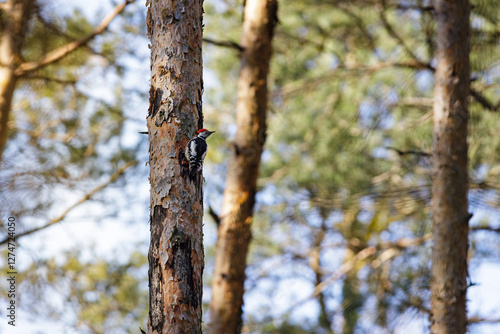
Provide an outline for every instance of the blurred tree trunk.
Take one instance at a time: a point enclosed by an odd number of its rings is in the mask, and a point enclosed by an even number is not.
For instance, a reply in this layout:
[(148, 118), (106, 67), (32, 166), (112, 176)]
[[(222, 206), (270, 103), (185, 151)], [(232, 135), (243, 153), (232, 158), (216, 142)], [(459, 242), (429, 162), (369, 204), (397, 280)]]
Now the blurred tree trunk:
[(241, 329), (241, 320), (247, 251), (251, 237), (251, 224), (256, 191), (256, 182), (258, 175), (261, 155), (266, 136), (267, 80), (271, 55), (271, 43), (276, 22), (277, 8), (277, 0), (247, 0), (245, 4), (242, 43), (243, 50), (240, 56), (241, 66), (238, 84), (238, 97), (236, 114), (237, 130), (229, 162), (221, 214), (221, 223), (219, 228), (210, 309), (209, 333), (239, 333)]
[[(358, 323), (360, 310), (363, 306), (364, 302), (364, 298), (360, 291), (360, 281), (358, 277), (358, 271), (362, 268), (362, 264), (358, 262), (354, 265), (352, 269), (346, 272), (342, 288), (342, 313), (344, 320), (342, 334), (354, 334)], [(338, 227), (348, 244), (344, 258), (344, 263), (349, 263), (359, 256), (360, 252), (368, 247), (369, 233), (363, 228), (363, 224), (358, 220), (358, 216), (361, 211), (359, 202), (354, 202), (351, 208), (346, 208), (343, 210), (344, 214), (343, 221)]]
[[(356, 332), (355, 330), (359, 319), (359, 314), (364, 300), (360, 290), (360, 281), (358, 277), (359, 266), (355, 266), (353, 269), (346, 273), (343, 283), (342, 290), (342, 306), (344, 322), (342, 333), (345, 334), (352, 334)], [(347, 249), (345, 258), (345, 262), (352, 260), (358, 253), (357, 253), (350, 249)]]
[(101, 22), (91, 33), (79, 40), (70, 42), (46, 53), (42, 58), (35, 61), (24, 61), (22, 54), (22, 49), (28, 28), (30, 27), (32, 15), (35, 10), (39, 10), (35, 4), (35, 0), (11, 0), (6, 2), (0, 3), (0, 29), (1, 33), (0, 48), (0, 162), (7, 142), (8, 132), (8, 123), (14, 92), (19, 79), (33, 72), (62, 59), (87, 43), (97, 36), (103, 33), (114, 18), (124, 10), (127, 5), (134, 2), (136, 0), (126, 0), (121, 4), (117, 5)]
[[(310, 254), (310, 264), (309, 264), (315, 275), (315, 285), (318, 286), (323, 280), (323, 275), (321, 265), (321, 259), (322, 244), (327, 233), (326, 220), (328, 216), (328, 210), (320, 210), (321, 214), (322, 220), (321, 226), (319, 230), (313, 229), (315, 232), (312, 247)], [(325, 302), (325, 296), (323, 292), (319, 292), (316, 298), (317, 298), (320, 307), (320, 311), (318, 317), (318, 323), (320, 327), (324, 329), (325, 333), (333, 334), (332, 327), (332, 323), (330, 319), (329, 313)]]
[(202, 105), (202, 91), (203, 87), (202, 70), (202, 0), (188, 0), (181, 2), (159, 0), (149, 2), (147, 21), (148, 33), (151, 40), (151, 80), (149, 112), (147, 119), (150, 144), (150, 176), (151, 190), (150, 219), (151, 241), (149, 253), (149, 278), (150, 298), (148, 326), (148, 333), (201, 333), (202, 313), (202, 276), (204, 261), (202, 225), (203, 209), (202, 178), (198, 178), (195, 183), (189, 180), (188, 165), (183, 154), (188, 141), (203, 124)]
[(33, 10), (34, 4), (34, 0), (11, 0), (2, 4), (0, 22), (2, 34), (0, 43), (0, 162), (5, 147), (8, 135), (8, 123), (12, 100), (18, 78), (15, 73), (16, 68), (21, 62), (21, 52)]
[(431, 276), (431, 333), (466, 333), (466, 313), (467, 267), (468, 232), (469, 219), (467, 194), (468, 190), (467, 155), (467, 140), (469, 81), (469, 42), (470, 38), (469, 25), (470, 8), (467, 0), (438, 0), (434, 2), (437, 23), (438, 62), (435, 75), (434, 120), (433, 181), (431, 210), (433, 225), (432, 229), (433, 237)]

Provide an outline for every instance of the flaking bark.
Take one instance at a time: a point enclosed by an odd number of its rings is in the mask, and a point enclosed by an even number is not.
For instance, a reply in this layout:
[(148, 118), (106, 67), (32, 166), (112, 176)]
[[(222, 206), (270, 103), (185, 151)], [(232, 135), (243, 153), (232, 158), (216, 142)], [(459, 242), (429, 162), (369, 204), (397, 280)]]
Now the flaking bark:
[(277, 0), (247, 0), (245, 6), (242, 41), (241, 45), (243, 49), (240, 55), (241, 66), (238, 84), (238, 96), (236, 118), (238, 128), (232, 148), (232, 153), (229, 161), (218, 236), (210, 312), (209, 332), (213, 334), (218, 333), (239, 333), (241, 329), (241, 320), (247, 251), (251, 237), (251, 224), (256, 191), (256, 182), (259, 170), (261, 155), (266, 136), (267, 80), (271, 55), (271, 42), (276, 22)]
[(468, 0), (438, 0), (434, 2), (437, 21), (437, 30), (438, 62), (435, 75), (434, 120), (433, 180), (431, 212), (433, 225), (432, 229), (433, 241), (431, 275), (431, 333), (451, 333), (458, 334), (466, 332), (467, 251), (468, 247), (468, 225), (469, 219), (467, 194), (468, 190), (467, 153), (467, 138), (469, 82), (469, 18), (470, 12)]
[(184, 155), (184, 151), (188, 141), (203, 124), (201, 105), (203, 88), (201, 47), (202, 43), (202, 0), (173, 1), (163, 0), (149, 1), (147, 24), (151, 42), (151, 81), (149, 113), (147, 119), (150, 144), (151, 222), (151, 243), (148, 257), (149, 265), (150, 307), (148, 323), (148, 333), (201, 333), (202, 274), (204, 265), (202, 222), (203, 212), (201, 177), (194, 183), (188, 179), (188, 165)]

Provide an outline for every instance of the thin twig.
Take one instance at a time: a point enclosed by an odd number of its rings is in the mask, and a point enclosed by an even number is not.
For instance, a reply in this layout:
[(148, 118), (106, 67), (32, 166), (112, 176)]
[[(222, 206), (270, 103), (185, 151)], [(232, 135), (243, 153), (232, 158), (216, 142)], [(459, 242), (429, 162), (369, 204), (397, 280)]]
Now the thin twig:
[(243, 52), (244, 50), (244, 48), (240, 45), (235, 42), (231, 41), (220, 41), (208, 38), (202, 38), (203, 42), (204, 42), (218, 46), (225, 47), (237, 50), (239, 52)]
[(417, 10), (423, 12), (429, 12), (434, 11), (434, 7), (432, 6), (428, 6), (410, 5), (401, 5), (399, 4), (395, 6), (396, 9), (401, 10)]
[(433, 106), (433, 100), (432, 98), (420, 97), (402, 97), (393, 105), (400, 106), (409, 106), (427, 109)]
[(80, 47), (84, 45), (98, 35), (104, 32), (114, 18), (124, 10), (127, 5), (135, 1), (136, 0), (126, 0), (126, 1), (118, 5), (105, 17), (94, 31), (82, 39), (69, 43), (54, 50), (45, 55), (39, 62), (27, 62), (20, 64), (15, 71), (15, 75), (19, 77), (27, 74), (28, 73), (39, 69), (57, 61), (63, 58)]
[[(55, 24), (45, 19), (42, 15), (42, 11), (39, 5), (35, 3), (36, 9), (36, 15), (41, 24), (49, 30), (63, 37), (68, 41), (74, 41), (75, 38), (69, 35)], [(94, 54), (103, 56), (103, 55), (97, 52), (89, 46), (85, 45), (84, 47)]]
[(221, 222), (221, 217), (220, 219), (219, 214), (218, 216), (210, 205), (208, 205), (208, 212), (210, 216), (214, 221), (218, 228), (220, 226)]
[[(431, 234), (429, 233), (417, 238), (405, 238), (392, 242), (383, 242), (375, 246), (370, 246), (365, 248), (359, 252), (352, 258), (341, 266), (332, 274), (326, 279), (315, 287), (311, 297), (314, 297), (323, 291), (334, 282), (353, 269), (357, 263), (366, 259), (375, 254), (379, 250), (394, 251), (404, 249), (413, 246), (421, 245), (431, 238)], [(395, 253), (390, 256), (383, 256), (379, 257), (376, 266), (380, 265), (380, 262), (386, 261), (394, 256)]]
[(373, 246), (369, 246), (363, 249), (352, 258), (339, 267), (336, 271), (315, 287), (311, 295), (293, 304), (290, 308), (290, 310), (300, 305), (317, 296), (321, 293), (334, 282), (352, 270), (356, 266), (358, 262), (363, 261), (374, 255), (378, 250), (385, 250), (387, 251), (377, 258), (372, 264), (375, 268), (383, 262), (388, 260), (393, 257), (396, 253), (395, 251), (405, 249), (409, 247), (421, 245), (431, 238), (431, 233), (428, 233), (420, 237), (414, 238), (403, 238), (393, 242), (383, 242)]
[(396, 148), (389, 146), (385, 146), (384, 148), (395, 151), (398, 155), (402, 156), (407, 155), (414, 155), (428, 157), (432, 157), (432, 154), (427, 152), (411, 150), (405, 151), (400, 150)]
[(382, 4), (383, 8), (381, 12), (380, 13), (380, 19), (388, 34), (394, 38), (405, 50), (411, 57), (413, 59), (418, 62), (422, 63), (418, 58), (411, 48), (407, 45), (405, 41), (394, 29), (387, 20), (385, 16), (385, 13), (387, 9), (386, 5), (385, 0), (382, 0)]
[(34, 75), (28, 75), (30, 76), (26, 76), (22, 79), (29, 80), (41, 80), (47, 82), (52, 82), (65, 85), (75, 85), (77, 81), (75, 80), (69, 80), (57, 78), (48, 77), (44, 76)]
[(322, 282), (316, 286), (312, 294), (308, 299), (318, 296), (321, 293), (329, 286), (334, 282), (352, 270), (358, 262), (362, 261), (375, 254), (377, 248), (374, 246), (370, 246), (365, 248), (359, 252), (353, 257), (343, 264), (332, 274)]
[(494, 105), (489, 101), (482, 95), (477, 91), (471, 88), (470, 91), (471, 96), (473, 96), (477, 102), (478, 102), (484, 107), (488, 110), (496, 112), (500, 111), (499, 110), (499, 105)]
[[(394, 29), (387, 20), (385, 16), (386, 6), (385, 0), (382, 0), (383, 9), (380, 14), (380, 18), (389, 35), (393, 37), (405, 50), (411, 57), (415, 62), (419, 63), (418, 68), (424, 67), (434, 72), (436, 70), (428, 63), (424, 63), (420, 61), (416, 55), (409, 46), (407, 46), (404, 40)], [(500, 110), (500, 100), (498, 105), (494, 105), (490, 102), (481, 94), (477, 91), (471, 88), (470, 89), (470, 95), (478, 102), (484, 107), (488, 110), (496, 112)], [(433, 8), (429, 6), (428, 10), (432, 10)]]
[(488, 231), (493, 232), (500, 233), (500, 226), (499, 228), (495, 228), (490, 226), (471, 226), (470, 229), (470, 231)]
[(409, 60), (410, 61), (394, 62), (383, 62), (373, 65), (355, 64), (345, 65), (341, 64), (340, 66), (329, 71), (323, 75), (315, 78), (309, 78), (305, 80), (288, 84), (272, 92), (273, 96), (280, 96), (285, 97), (296, 93), (305, 89), (313, 89), (326, 81), (330, 81), (332, 77), (338, 76), (340, 71), (344, 71), (348, 72), (353, 71), (357, 71), (369, 74), (392, 67), (416, 69), (422, 70), (427, 69), (433, 69), (429, 64), (425, 64), (417, 61)]
[(468, 322), (469, 324), (486, 323), (500, 323), (500, 318), (492, 319), (484, 318), (477, 316), (472, 317), (468, 318)]

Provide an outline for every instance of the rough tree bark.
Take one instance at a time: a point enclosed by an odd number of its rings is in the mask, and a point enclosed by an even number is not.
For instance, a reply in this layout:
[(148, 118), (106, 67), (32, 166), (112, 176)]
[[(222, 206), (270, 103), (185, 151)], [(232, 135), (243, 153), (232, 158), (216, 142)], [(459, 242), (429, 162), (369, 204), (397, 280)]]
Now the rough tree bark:
[(5, 147), (8, 135), (8, 123), (14, 92), (19, 77), (15, 73), (16, 69), (21, 62), (21, 53), (34, 5), (34, 0), (11, 0), (3, 4), (0, 22), (2, 34), (0, 42), (0, 162)]
[(432, 333), (465, 333), (467, 321), (466, 312), (468, 231), (469, 216), (468, 205), (467, 139), (469, 82), (469, 18), (470, 12), (468, 0), (436, 0), (434, 4), (437, 21), (438, 62), (435, 75), (434, 120), (433, 179), (431, 212), (433, 225), (432, 229), (433, 239), (431, 275), (431, 324), (430, 328)]
[(277, 0), (247, 0), (245, 5), (242, 41), (243, 50), (240, 56), (241, 66), (238, 84), (238, 94), (236, 116), (237, 130), (229, 162), (221, 214), (221, 222), (218, 233), (210, 314), (209, 333), (239, 333), (241, 329), (241, 320), (247, 251), (251, 237), (250, 226), (252, 219), (261, 154), (266, 137), (267, 79), (271, 54), (271, 43), (276, 22), (277, 8)]
[(154, 0), (148, 2), (147, 30), (151, 40), (151, 82), (149, 111), (147, 121), (149, 135), (151, 199), (150, 216), (151, 243), (149, 253), (149, 273), (150, 305), (148, 324), (148, 333), (201, 333), (202, 307), (202, 275), (204, 263), (202, 223), (203, 211), (201, 177), (194, 182), (189, 180), (187, 162), (183, 153), (188, 141), (203, 124), (202, 105), (203, 82), (202, 77), (202, 0), (173, 1), (169, 0)]

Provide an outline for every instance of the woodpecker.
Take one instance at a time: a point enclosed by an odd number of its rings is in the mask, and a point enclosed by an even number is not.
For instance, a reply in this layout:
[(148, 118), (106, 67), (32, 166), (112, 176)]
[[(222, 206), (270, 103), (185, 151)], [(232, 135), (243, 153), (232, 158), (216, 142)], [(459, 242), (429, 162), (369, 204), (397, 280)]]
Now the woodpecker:
[(207, 145), (206, 140), (214, 131), (210, 131), (206, 129), (201, 129), (197, 132), (197, 136), (193, 138), (188, 142), (187, 147), (185, 152), (186, 158), (189, 162), (190, 166), (190, 175), (191, 179), (194, 179), (197, 173), (201, 172), (204, 159), (206, 155), (208, 146)]

